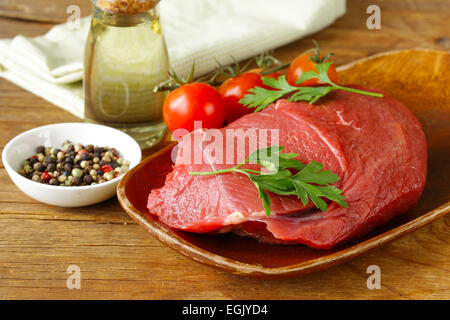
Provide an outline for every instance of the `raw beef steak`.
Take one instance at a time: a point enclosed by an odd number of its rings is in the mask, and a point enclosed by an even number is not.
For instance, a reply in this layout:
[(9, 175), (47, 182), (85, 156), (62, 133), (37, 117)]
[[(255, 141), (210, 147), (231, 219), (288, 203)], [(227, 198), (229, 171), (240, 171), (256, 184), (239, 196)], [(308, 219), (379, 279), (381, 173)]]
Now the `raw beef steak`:
[[(291, 102), (279, 100), (261, 112), (247, 115), (219, 130), (200, 130), (187, 135), (180, 141), (177, 160), (163, 187), (151, 191), (148, 200), (149, 213), (158, 216), (161, 221), (171, 227), (192, 232), (205, 233), (234, 232), (252, 236), (262, 241), (285, 243), (301, 243), (315, 248), (328, 249), (350, 238), (364, 234), (374, 227), (408, 210), (416, 204), (424, 187), (427, 173), (427, 150), (425, 137), (419, 122), (412, 112), (401, 103), (389, 97), (378, 98), (337, 90), (313, 105), (303, 102)], [(312, 160), (323, 163), (324, 167), (342, 178), (335, 186), (343, 190), (349, 208), (343, 208), (335, 203), (330, 204), (327, 214), (310, 205), (304, 206), (296, 196), (282, 196), (270, 193), (271, 201), (271, 216), (267, 218), (257, 191), (253, 184), (246, 176), (235, 173), (205, 176), (192, 176), (189, 171), (210, 171), (231, 167), (240, 162), (236, 159), (230, 164), (223, 164), (217, 159), (227, 153), (227, 143), (223, 143), (222, 150), (212, 152), (208, 148), (210, 141), (227, 135), (227, 129), (241, 130), (249, 136), (258, 135), (263, 129), (279, 129), (278, 145), (286, 147), (282, 152), (294, 152), (299, 154), (298, 160), (308, 164)], [(234, 152), (233, 157), (245, 158), (251, 152), (261, 147), (248, 143), (240, 154)], [(204, 162), (195, 165), (194, 155), (200, 156)], [(270, 136), (266, 145), (273, 145)]]

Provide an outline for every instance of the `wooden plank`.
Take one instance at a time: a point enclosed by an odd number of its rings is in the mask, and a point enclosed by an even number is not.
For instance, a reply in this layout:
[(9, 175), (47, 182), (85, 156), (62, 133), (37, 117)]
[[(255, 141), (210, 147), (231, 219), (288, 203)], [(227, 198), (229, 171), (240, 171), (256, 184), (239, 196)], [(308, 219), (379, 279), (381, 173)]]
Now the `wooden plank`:
[[(155, 298), (170, 299), (177, 298), (274, 299), (329, 298), (354, 299), (361, 298), (446, 298), (450, 289), (447, 275), (450, 267), (448, 259), (450, 252), (448, 218), (442, 219), (388, 246), (375, 250), (344, 265), (297, 279), (270, 281), (253, 280), (225, 274), (194, 262), (163, 246), (135, 224), (98, 223), (94, 221), (30, 219), (12, 215), (0, 215), (0, 225), (8, 225), (8, 231), (0, 233), (0, 297), (5, 298)], [(80, 266), (82, 274), (82, 290), (66, 290), (65, 283), (67, 278), (66, 269), (71, 263)], [(382, 290), (370, 290), (366, 288), (366, 268), (373, 264), (380, 266), (382, 274)]]

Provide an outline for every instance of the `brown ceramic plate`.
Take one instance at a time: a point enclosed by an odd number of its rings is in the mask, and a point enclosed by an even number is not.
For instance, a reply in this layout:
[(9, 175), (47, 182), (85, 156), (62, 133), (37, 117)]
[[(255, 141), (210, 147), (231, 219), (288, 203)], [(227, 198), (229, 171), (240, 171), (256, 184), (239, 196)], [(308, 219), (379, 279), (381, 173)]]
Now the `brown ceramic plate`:
[(125, 211), (159, 240), (183, 254), (193, 259), (228, 272), (246, 276), (272, 278), (300, 275), (335, 265), (399, 237), (443, 216), (450, 211), (450, 108), (450, 72), (450, 54), (446, 52), (426, 50), (407, 50), (376, 55), (339, 68), (340, 83), (356, 83), (377, 88), (405, 103), (417, 116), (422, 123), (427, 138), (429, 158), (428, 166), (429, 170), (426, 186), (419, 203), (414, 209), (392, 220), (363, 237), (326, 251), (313, 249), (302, 245), (291, 246), (262, 244), (250, 238), (227, 234), (212, 236), (182, 232), (169, 228), (147, 213), (146, 202), (150, 189), (162, 187), (167, 173), (171, 171), (171, 152), (173, 144), (150, 156), (129, 172), (121, 181), (118, 187), (118, 198)]

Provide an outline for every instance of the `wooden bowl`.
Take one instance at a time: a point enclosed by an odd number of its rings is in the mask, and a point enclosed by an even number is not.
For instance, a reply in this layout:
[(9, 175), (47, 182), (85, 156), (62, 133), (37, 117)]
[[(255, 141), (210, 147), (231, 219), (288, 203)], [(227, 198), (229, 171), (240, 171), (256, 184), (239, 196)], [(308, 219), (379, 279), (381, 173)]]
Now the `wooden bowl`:
[(450, 171), (450, 84), (450, 54), (442, 51), (420, 50), (407, 50), (380, 54), (338, 68), (341, 83), (356, 83), (377, 88), (405, 103), (416, 115), (423, 125), (427, 140), (429, 157), (427, 182), (421, 198), (416, 207), (408, 212), (375, 229), (364, 237), (346, 243), (329, 250), (317, 250), (301, 245), (284, 245), (262, 244), (251, 238), (227, 234), (213, 236), (183, 232), (169, 228), (153, 216), (149, 215), (146, 206), (148, 195), (151, 189), (163, 186), (166, 175), (172, 170), (171, 152), (174, 145), (170, 145), (147, 158), (125, 175), (118, 187), (118, 198), (123, 209), (155, 237), (172, 248), (195, 260), (232, 273), (250, 277), (275, 278), (297, 276), (329, 267), (343, 262), (353, 257), (401, 236), (443, 216), (450, 211), (450, 189), (449, 185)]

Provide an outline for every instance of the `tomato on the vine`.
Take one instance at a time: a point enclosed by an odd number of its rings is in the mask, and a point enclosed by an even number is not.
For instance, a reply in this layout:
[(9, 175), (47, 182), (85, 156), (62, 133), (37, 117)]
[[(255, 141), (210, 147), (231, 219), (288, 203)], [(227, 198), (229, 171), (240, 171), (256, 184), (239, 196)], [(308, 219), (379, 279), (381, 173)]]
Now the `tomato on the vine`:
[(220, 95), (213, 87), (205, 83), (188, 83), (176, 89), (169, 94), (164, 103), (163, 108), (163, 117), (166, 124), (170, 131), (173, 132), (177, 129), (185, 129), (189, 131), (194, 130), (194, 121), (202, 121), (202, 128), (219, 128), (224, 124), (225, 114), (224, 104)]
[[(317, 72), (316, 64), (328, 61), (328, 56), (323, 57), (320, 53), (318, 46), (314, 53), (310, 52), (305, 53), (298, 56), (294, 60), (289, 67), (286, 76), (287, 81), (290, 85), (309, 86), (318, 84), (322, 83), (317, 79), (311, 79), (303, 82), (299, 84), (296, 83), (304, 72), (313, 71)], [(338, 81), (338, 77), (335, 65), (331, 64), (327, 72), (328, 77), (332, 82), (337, 84)]]
[(248, 90), (253, 88), (257, 86), (264, 87), (261, 76), (258, 72), (254, 72), (250, 71), (229, 79), (224, 82), (219, 88), (218, 90), (224, 102), (225, 108), (225, 117), (226, 121), (231, 122), (241, 117), (246, 114), (252, 113), (254, 110), (245, 106), (239, 102), (248, 92)]

